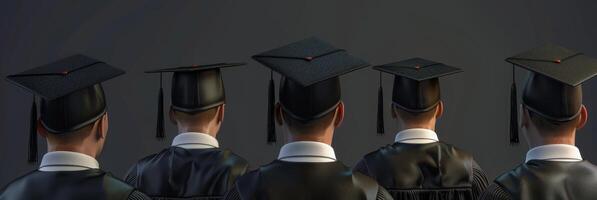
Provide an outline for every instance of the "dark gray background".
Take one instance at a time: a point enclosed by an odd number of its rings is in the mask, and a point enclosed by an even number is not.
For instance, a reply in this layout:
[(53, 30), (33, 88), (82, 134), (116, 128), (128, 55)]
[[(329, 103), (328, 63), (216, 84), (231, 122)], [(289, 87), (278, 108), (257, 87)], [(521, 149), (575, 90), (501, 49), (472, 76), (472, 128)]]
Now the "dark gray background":
[[(222, 146), (231, 149), (249, 160), (253, 166), (264, 164), (275, 158), (282, 143), (270, 146), (265, 143), (268, 70), (249, 59), (253, 54), (310, 36), (317, 36), (375, 64), (379, 64), (419, 56), (461, 67), (466, 72), (441, 79), (446, 111), (438, 126), (439, 138), (472, 152), (491, 178), (523, 161), (527, 148), (524, 142), (517, 146), (508, 146), (508, 119), (511, 67), (502, 60), (506, 57), (548, 42), (557, 43), (597, 57), (597, 3), (590, 1), (503, 0), (499, 1), (421, 1), (411, 2), (371, 0), (301, 1), (257, 0), (163, 1), (39, 1), (5, 0), (0, 3), (0, 74), (4, 77), (76, 53), (84, 53), (125, 69), (129, 73), (104, 84), (109, 101), (110, 131), (104, 152), (99, 159), (102, 167), (120, 177), (139, 158), (168, 146), (177, 129), (167, 124), (167, 140), (157, 141), (154, 137), (158, 76), (143, 74), (144, 70), (161, 67), (229, 61), (248, 61), (248, 66), (224, 70), (227, 98), (227, 110), (222, 131), (218, 137)], [(364, 154), (393, 141), (396, 125), (390, 121), (389, 109), (385, 112), (387, 134), (379, 137), (375, 132), (378, 73), (369, 68), (342, 77), (343, 97), (346, 107), (346, 116), (343, 126), (337, 130), (333, 145), (340, 160), (351, 166)], [(5, 81), (0, 81), (0, 186), (36, 167), (26, 163), (28, 119), (31, 95)], [(597, 123), (591, 118), (589, 124), (579, 132), (577, 141), (585, 159), (597, 162), (596, 134)], [(584, 85), (585, 100), (590, 114), (597, 113), (597, 79)], [(392, 85), (392, 75), (383, 75), (386, 109), (389, 104)], [(523, 82), (528, 72), (518, 69), (518, 83)], [(169, 98), (169, 84), (165, 85), (165, 94)], [(45, 152), (44, 142), (40, 142), (40, 148)], [(168, 84), (171, 76), (165, 76)]]

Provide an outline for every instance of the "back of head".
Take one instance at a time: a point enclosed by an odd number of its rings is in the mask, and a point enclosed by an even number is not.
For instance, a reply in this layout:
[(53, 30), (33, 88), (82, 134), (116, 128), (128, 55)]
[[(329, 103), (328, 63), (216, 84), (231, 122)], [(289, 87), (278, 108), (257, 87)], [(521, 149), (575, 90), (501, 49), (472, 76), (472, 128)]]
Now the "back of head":
[(225, 98), (224, 85), (219, 68), (205, 70), (186, 72), (175, 72), (172, 81), (171, 100), (172, 98), (172, 108), (175, 110), (193, 114), (194, 113), (207, 110), (222, 104), (225, 102)]
[(574, 131), (578, 122), (581, 113), (582, 101), (582, 90), (581, 85), (573, 86), (565, 84), (543, 75), (534, 73), (533, 72), (527, 82), (523, 94), (523, 103), (528, 111), (530, 119), (542, 136), (560, 136), (557, 134), (566, 134)]
[(286, 124), (293, 133), (313, 133), (326, 127), (331, 123), (337, 106), (340, 102), (341, 94), (340, 82), (338, 77), (334, 77), (327, 80), (323, 81), (307, 86), (303, 86), (287, 78), (282, 78), (279, 96), (281, 108)]
[(40, 116), (42, 124), (46, 130), (54, 134), (68, 133), (76, 131), (97, 121), (106, 111), (106, 102), (103, 90), (101, 84), (98, 83), (90, 87), (79, 90), (74, 92), (69, 95), (50, 100), (41, 100)]
[(213, 68), (211, 69), (179, 72), (175, 72), (173, 76), (171, 94), (172, 104), (171, 108), (173, 112), (171, 114), (179, 128), (185, 127), (188, 129), (194, 129), (194, 131), (201, 131), (206, 133), (214, 128), (209, 128), (211, 123), (216, 116), (219, 106), (225, 104), (225, 91), (221, 73), (219, 68)]
[(173, 109), (173, 117), (177, 124), (177, 125), (182, 126), (203, 126), (209, 124), (216, 116), (218, 109), (218, 107), (214, 107), (203, 111), (195, 112), (190, 113), (186, 112), (177, 111)]
[(439, 103), (440, 99), (440, 87), (438, 78), (433, 78), (425, 80), (419, 81), (404, 77), (400, 76), (395, 76), (394, 80), (393, 97), (392, 95), (393, 105), (394, 105), (406, 111), (413, 113), (423, 113), (427, 111), (432, 110)]
[(528, 109), (545, 118), (555, 121), (568, 121), (576, 118), (579, 114), (580, 109), (582, 105), (582, 89), (581, 85), (573, 86), (561, 83), (561, 82), (540, 74), (532, 73), (526, 83), (523, 95), (523, 102)]
[(319, 133), (327, 128), (332, 122), (334, 118), (334, 113), (336, 112), (331, 112), (327, 113), (319, 118), (306, 121), (294, 118), (292, 115), (285, 111), (283, 111), (284, 122), (290, 131), (291, 134), (315, 134)]
[(416, 127), (421, 128), (434, 128), (435, 124), (436, 111), (441, 101), (440, 87), (438, 78), (433, 78), (419, 81), (400, 76), (395, 76), (394, 83), (392, 103), (394, 112), (400, 119), (403, 124), (404, 128), (412, 128)]
[(421, 112), (414, 112), (402, 109), (402, 108), (395, 105), (394, 104), (394, 109), (393, 109), (398, 117), (406, 124), (410, 125), (411, 126), (424, 125), (428, 123), (436, 117), (436, 109), (438, 105), (436, 103), (436, 105), (432, 107), (429, 110)]
[(68, 132), (64, 132), (60, 134), (47, 134), (46, 137), (48, 141), (49, 145), (56, 146), (70, 146), (72, 147), (81, 145), (87, 139), (93, 134), (97, 133), (96, 127), (94, 127), (95, 122), (82, 127), (79, 129)]
[(580, 118), (579, 116), (570, 120), (566, 121), (559, 121), (553, 120), (546, 118), (539, 114), (527, 108), (529, 115), (529, 119), (538, 130), (540, 135), (544, 137), (555, 137), (568, 136), (576, 130), (576, 127)]
[(43, 131), (48, 143), (48, 147), (49, 151), (72, 151), (86, 154), (94, 157), (101, 153), (107, 132), (106, 100), (101, 86), (99, 83), (90, 87), (79, 90), (62, 97), (50, 100), (42, 100), (41, 103), (39, 124), (43, 127)]

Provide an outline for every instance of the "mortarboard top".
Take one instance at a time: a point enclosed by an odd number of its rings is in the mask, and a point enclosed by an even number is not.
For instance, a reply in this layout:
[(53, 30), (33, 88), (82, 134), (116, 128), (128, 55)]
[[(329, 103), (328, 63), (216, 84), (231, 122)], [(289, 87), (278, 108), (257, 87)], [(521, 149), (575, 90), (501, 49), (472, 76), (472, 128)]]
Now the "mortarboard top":
[[(283, 110), (288, 114), (299, 120), (308, 121), (316, 119), (323, 116), (331, 111), (337, 105), (340, 100), (340, 86), (338, 76), (369, 66), (367, 62), (349, 54), (343, 49), (336, 48), (328, 43), (315, 37), (311, 37), (287, 45), (252, 56), (255, 60), (283, 76), (280, 87), (279, 101)], [(274, 111), (275, 95), (273, 77), (273, 73), (271, 73), (269, 86), (268, 109), (268, 142), (276, 142), (275, 132)]]
[[(412, 58), (405, 60), (386, 64), (373, 67), (373, 69), (383, 72), (395, 75), (394, 81), (392, 98), (393, 104), (404, 110), (415, 113), (425, 112), (434, 108), (440, 102), (440, 90), (438, 78), (440, 77), (462, 72), (461, 69), (437, 62), (421, 58)], [(381, 84), (381, 72), (380, 77), (378, 93), (377, 131), (380, 135), (384, 133), (383, 111), (383, 90)]]
[(515, 65), (551, 78), (571, 86), (576, 86), (591, 78), (597, 74), (597, 68), (592, 66), (597, 66), (597, 59), (592, 58), (578, 52), (559, 46), (550, 44), (527, 51), (511, 57), (507, 58), (506, 61)]
[(52, 134), (62, 134), (78, 130), (94, 122), (104, 114), (106, 105), (104, 93), (100, 83), (125, 73), (123, 70), (111, 66), (101, 61), (82, 55), (74, 55), (69, 57), (61, 59), (57, 61), (16, 74), (7, 76), (8, 81), (34, 94), (30, 115), (29, 146), (29, 161), (33, 162), (37, 161), (37, 108), (35, 96), (42, 97), (41, 102), (40, 119), (42, 125)]
[(124, 71), (92, 58), (82, 55), (74, 55), (45, 65), (28, 70), (18, 74), (6, 76), (8, 80), (34, 94), (48, 100), (55, 99), (69, 94), (78, 90), (86, 88), (126, 73)]
[(194, 65), (190, 66), (176, 67), (166, 68), (154, 70), (147, 71), (144, 73), (154, 73), (175, 72), (189, 72), (206, 70), (219, 68), (232, 67), (246, 65), (246, 63), (215, 63), (217, 64), (212, 64)]
[[(568, 121), (578, 116), (582, 102), (582, 91), (580, 85), (597, 74), (597, 59), (589, 57), (579, 52), (556, 45), (552, 44), (548, 44), (519, 54), (505, 59), (508, 62), (516, 66), (526, 69), (532, 72), (527, 80), (523, 93), (523, 103), (527, 109), (547, 119), (555, 121)], [(518, 143), (518, 121), (517, 96), (515, 80), (515, 74), (513, 68), (513, 81), (511, 89), (510, 143)]]
[(420, 58), (412, 58), (405, 60), (401, 61), (382, 65), (373, 67), (375, 69), (384, 72), (408, 78), (413, 80), (420, 81), (436, 78), (456, 73), (462, 72), (462, 70), (458, 68), (446, 65), (445, 64)]
[(161, 73), (174, 73), (172, 80), (171, 101), (171, 108), (177, 111), (192, 114), (210, 109), (224, 103), (225, 99), (225, 95), (222, 77), (219, 68), (225, 68), (246, 65), (246, 63), (217, 63), (213, 64), (206, 64), (176, 67), (172, 67), (147, 71), (145, 73), (160, 73), (160, 87), (158, 101), (158, 114), (156, 132), (156, 138), (164, 138), (163, 96), (162, 81)]
[(367, 62), (359, 58), (349, 55), (345, 50), (337, 48), (315, 37), (312, 37), (255, 55), (252, 58), (276, 72), (304, 86), (308, 86), (327, 79), (345, 74), (355, 70), (369, 66)]

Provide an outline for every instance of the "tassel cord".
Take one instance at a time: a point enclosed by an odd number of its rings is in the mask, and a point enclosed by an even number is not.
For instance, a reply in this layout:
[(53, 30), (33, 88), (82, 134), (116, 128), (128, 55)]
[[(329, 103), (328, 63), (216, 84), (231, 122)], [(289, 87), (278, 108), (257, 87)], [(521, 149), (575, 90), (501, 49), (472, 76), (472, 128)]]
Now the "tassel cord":
[(274, 113), (275, 115), (275, 88), (273, 78), (273, 72), (274, 71), (270, 70), (270, 79), (268, 89), (268, 101), (267, 132), (267, 142), (268, 144), (275, 143), (277, 140), (276, 135)]
[(157, 119), (156, 134), (156, 138), (160, 139), (164, 138), (164, 131), (165, 133), (164, 126), (163, 99), (162, 77), (162, 73), (160, 73), (160, 87), (158, 96), (158, 100)]
[(37, 114), (37, 110), (36, 99), (34, 95), (31, 109), (30, 114), (30, 120), (29, 141), (28, 163), (33, 163), (37, 162), (37, 151), (38, 153), (37, 144), (37, 121), (38, 119)]
[(377, 112), (377, 133), (380, 134), (384, 134), (385, 132), (384, 128), (383, 107), (383, 97), (382, 78), (382, 72), (379, 72), (379, 84), (378, 93)]

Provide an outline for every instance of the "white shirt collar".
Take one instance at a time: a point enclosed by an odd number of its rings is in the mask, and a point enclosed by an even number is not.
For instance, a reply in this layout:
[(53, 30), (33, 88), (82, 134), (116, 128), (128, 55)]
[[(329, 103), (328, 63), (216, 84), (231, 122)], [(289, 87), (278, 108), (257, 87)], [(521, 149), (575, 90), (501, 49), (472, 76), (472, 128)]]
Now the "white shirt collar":
[(99, 165), (98, 161), (94, 158), (88, 155), (76, 152), (64, 151), (55, 151), (46, 153), (43, 157), (39, 169), (41, 171), (78, 171), (92, 169), (99, 169)]
[(217, 139), (210, 135), (204, 133), (194, 132), (185, 132), (187, 133), (182, 133), (178, 135), (173, 139), (172, 146), (174, 146), (186, 149), (198, 149), (217, 148), (219, 147), (219, 143), (218, 143)]
[(439, 141), (437, 134), (433, 130), (421, 128), (412, 128), (414, 129), (409, 129), (403, 130), (397, 133), (395, 137), (395, 142), (401, 143), (418, 144), (425, 144), (437, 142)]
[(528, 162), (531, 160), (546, 160), (550, 161), (571, 162), (583, 161), (579, 150), (576, 146), (565, 144), (550, 144), (548, 145), (544, 145), (535, 147), (528, 151), (526, 155), (526, 161), (524, 162)]
[(329, 145), (324, 143), (311, 141), (299, 141), (286, 144), (281, 148), (278, 159), (279, 160), (291, 162), (332, 162), (336, 161), (335, 153), (333, 148)]

